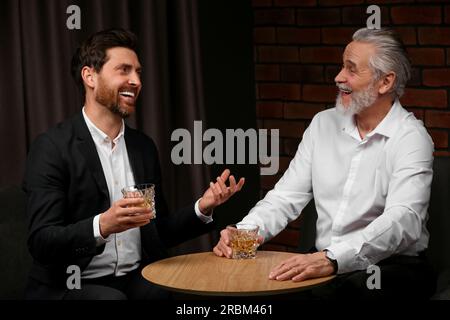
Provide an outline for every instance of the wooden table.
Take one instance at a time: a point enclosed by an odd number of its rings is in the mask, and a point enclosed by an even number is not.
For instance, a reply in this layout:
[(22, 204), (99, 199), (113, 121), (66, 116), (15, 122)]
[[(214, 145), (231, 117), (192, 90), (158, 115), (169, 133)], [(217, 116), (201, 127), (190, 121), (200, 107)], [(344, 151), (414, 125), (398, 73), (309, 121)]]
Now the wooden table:
[(268, 280), (268, 276), (271, 270), (282, 261), (294, 255), (294, 253), (269, 251), (258, 251), (256, 259), (236, 260), (216, 256), (211, 252), (207, 252), (176, 256), (153, 263), (145, 267), (142, 271), (144, 278), (154, 284), (169, 290), (185, 293), (199, 295), (228, 296), (255, 296), (270, 295), (295, 292), (307, 289), (323, 284), (332, 280), (335, 276), (312, 279), (300, 282)]

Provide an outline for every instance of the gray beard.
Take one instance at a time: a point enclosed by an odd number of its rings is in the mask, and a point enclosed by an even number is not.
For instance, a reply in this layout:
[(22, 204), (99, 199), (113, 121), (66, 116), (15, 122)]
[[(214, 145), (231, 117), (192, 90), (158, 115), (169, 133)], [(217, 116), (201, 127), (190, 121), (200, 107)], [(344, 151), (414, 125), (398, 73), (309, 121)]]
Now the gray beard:
[(348, 106), (344, 106), (342, 102), (342, 94), (343, 93), (339, 92), (336, 99), (336, 107), (339, 112), (345, 115), (353, 115), (358, 114), (370, 106), (376, 101), (377, 97), (377, 93), (375, 92), (373, 84), (370, 84), (366, 90), (358, 92), (352, 92), (352, 97)]

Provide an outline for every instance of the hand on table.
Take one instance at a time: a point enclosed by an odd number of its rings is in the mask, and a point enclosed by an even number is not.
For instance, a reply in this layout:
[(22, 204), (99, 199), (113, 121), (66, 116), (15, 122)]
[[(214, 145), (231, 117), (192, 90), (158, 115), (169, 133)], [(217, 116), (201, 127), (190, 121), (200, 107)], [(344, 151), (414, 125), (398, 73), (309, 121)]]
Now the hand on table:
[(328, 259), (325, 252), (322, 251), (310, 254), (298, 254), (282, 262), (271, 271), (268, 279), (284, 281), (284, 280), (301, 281), (308, 279), (327, 276), (333, 274), (334, 270), (332, 263)]

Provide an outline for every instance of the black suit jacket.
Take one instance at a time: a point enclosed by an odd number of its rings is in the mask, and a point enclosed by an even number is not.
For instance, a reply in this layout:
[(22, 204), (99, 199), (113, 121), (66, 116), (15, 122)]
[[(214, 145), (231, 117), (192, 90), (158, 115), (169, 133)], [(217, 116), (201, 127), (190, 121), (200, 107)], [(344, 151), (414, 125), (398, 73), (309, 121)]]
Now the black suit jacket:
[[(28, 155), (24, 186), (28, 198), (27, 209), (29, 221), (29, 232), (28, 245), (34, 261), (30, 277), (46, 286), (60, 289), (57, 293), (61, 294), (65, 288), (68, 275), (66, 271), (69, 265), (78, 265), (83, 271), (94, 256), (104, 251), (104, 245), (97, 247), (93, 232), (93, 220), (94, 216), (107, 210), (110, 206), (109, 193), (101, 164), (94, 142), (81, 113), (39, 136), (33, 144)], [(166, 248), (210, 230), (210, 226), (205, 224), (196, 216), (193, 204), (173, 214), (169, 215), (161, 186), (161, 175), (157, 151), (154, 142), (144, 134), (126, 126), (124, 135), (131, 167), (136, 183), (154, 183), (156, 187), (156, 206), (157, 218), (141, 228), (141, 237), (143, 264), (167, 257)]]

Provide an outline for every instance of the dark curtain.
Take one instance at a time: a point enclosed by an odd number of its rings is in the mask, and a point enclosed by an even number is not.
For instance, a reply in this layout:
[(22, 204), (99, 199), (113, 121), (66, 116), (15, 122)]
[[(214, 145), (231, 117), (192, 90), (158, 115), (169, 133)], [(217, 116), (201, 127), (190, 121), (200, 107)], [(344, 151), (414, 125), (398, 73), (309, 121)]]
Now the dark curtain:
[[(173, 209), (186, 205), (201, 196), (210, 179), (206, 166), (196, 165), (174, 167), (170, 158), (171, 144), (170, 135), (175, 128), (187, 128), (193, 133), (193, 120), (204, 120), (204, 111), (201, 57), (198, 23), (198, 0), (48, 0), (2, 0), (0, 38), (1, 44), (0, 57), (3, 67), (0, 73), (0, 106), (1, 110), (0, 131), (0, 188), (10, 185), (21, 185), (27, 149), (38, 134), (82, 109), (83, 101), (70, 75), (70, 61), (75, 48), (90, 34), (106, 28), (119, 27), (129, 29), (138, 35), (140, 47), (139, 54), (143, 70), (143, 86), (136, 115), (127, 120), (130, 125), (144, 132), (153, 138), (158, 145), (164, 180), (164, 189), (168, 204)], [(81, 10), (81, 30), (69, 30), (65, 24), (70, 15), (65, 12), (70, 5), (78, 5)], [(204, 237), (200, 242), (197, 238), (195, 250), (210, 249), (210, 241)]]

